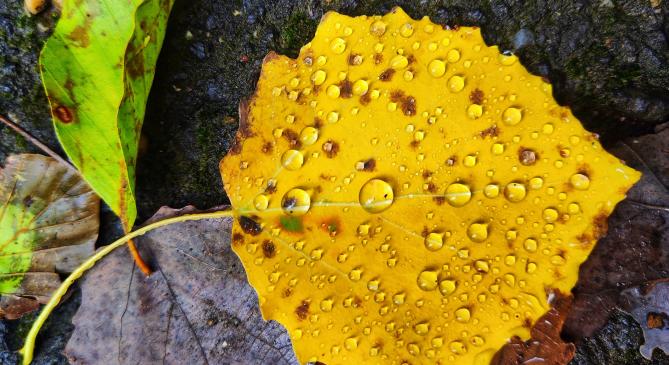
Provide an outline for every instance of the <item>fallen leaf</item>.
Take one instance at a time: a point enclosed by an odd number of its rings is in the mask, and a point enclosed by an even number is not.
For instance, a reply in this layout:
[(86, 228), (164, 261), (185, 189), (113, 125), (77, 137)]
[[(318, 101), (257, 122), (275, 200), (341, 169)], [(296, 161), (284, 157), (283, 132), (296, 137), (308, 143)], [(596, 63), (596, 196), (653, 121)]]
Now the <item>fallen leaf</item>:
[(59, 163), (51, 157), (29, 154), (8, 156), (4, 169), (0, 170), (0, 318), (15, 319), (28, 312), (38, 309), (40, 303), (45, 303), (60, 284), (59, 273), (69, 273), (93, 253), (99, 226), (99, 199), (74, 170)]
[(521, 365), (525, 364), (544, 365), (567, 365), (575, 354), (575, 347), (573, 343), (564, 342), (560, 337), (560, 333), (572, 302), (573, 297), (557, 293), (551, 303), (551, 308), (533, 326), (530, 332), (532, 337), (527, 341), (523, 341), (516, 336), (497, 353), (491, 365)]
[(628, 197), (619, 204), (609, 220), (607, 236), (600, 239), (587, 261), (581, 266), (578, 283), (573, 291), (575, 298), (569, 317), (565, 324), (565, 334), (578, 340), (590, 336), (607, 321), (610, 314), (619, 303), (621, 291), (654, 280), (669, 277), (669, 183), (669, 152), (666, 148), (666, 142), (669, 138), (669, 129), (665, 125), (658, 133), (631, 139), (616, 146), (612, 151), (619, 157), (625, 160), (628, 165), (643, 172), (642, 179), (627, 193)]
[(162, 43), (173, 0), (139, 0), (123, 1), (101, 0), (64, 1), (60, 19), (52, 35), (45, 44), (40, 57), (41, 74), (51, 108), (55, 129), (64, 150), (89, 184), (121, 219), (126, 230), (131, 229), (136, 218), (135, 191), (135, 168), (137, 151), (146, 103), (155, 71), (155, 65)]
[(669, 277), (661, 280), (657, 280), (638, 287), (629, 288), (621, 293), (623, 298), (625, 309), (632, 315), (642, 328), (645, 342), (639, 349), (641, 353), (645, 358), (651, 360), (655, 348), (665, 352), (669, 356)]
[[(128, 250), (116, 250), (95, 265), (81, 280), (82, 303), (73, 320), (75, 329), (64, 351), (72, 364), (150, 364), (157, 363), (180, 364), (291, 364), (295, 363), (288, 335), (276, 322), (263, 322), (257, 307), (257, 296), (246, 282), (243, 269), (230, 248), (230, 233), (231, 219), (209, 219), (197, 221), (173, 224), (146, 234), (137, 241), (146, 258), (153, 258), (154, 273), (149, 277), (144, 276), (129, 258)], [(192, 207), (176, 210), (163, 207), (149, 221), (157, 221), (168, 217), (196, 212)]]
[(303, 47), (296, 60), (274, 54), (267, 55), (254, 97), (241, 110), (236, 144), (220, 164), (224, 185), (237, 216), (233, 229), (233, 249), (238, 254), (259, 297), (263, 318), (277, 320), (288, 329), (299, 360), (329, 363), (487, 363), (510, 338), (530, 339), (532, 325), (549, 310), (548, 297), (553, 288), (567, 294), (576, 282), (578, 268), (606, 230), (606, 218), (640, 175), (604, 151), (594, 135), (586, 131), (568, 109), (555, 103), (550, 84), (529, 74), (514, 55), (505, 55), (485, 44), (477, 27), (445, 29), (424, 18), (415, 22), (397, 7), (389, 15), (352, 18), (329, 12), (319, 25), (314, 39)]

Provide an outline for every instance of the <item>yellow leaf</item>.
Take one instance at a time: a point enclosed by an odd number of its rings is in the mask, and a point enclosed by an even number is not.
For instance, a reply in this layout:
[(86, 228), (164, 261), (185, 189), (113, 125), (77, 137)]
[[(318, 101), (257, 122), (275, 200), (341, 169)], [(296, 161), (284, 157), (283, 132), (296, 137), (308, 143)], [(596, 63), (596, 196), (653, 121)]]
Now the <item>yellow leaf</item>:
[(384, 16), (352, 18), (329, 12), (318, 27), (314, 40), (303, 47), (297, 60), (272, 54), (266, 58), (255, 95), (243, 109), (236, 147), (220, 162), (225, 188), (236, 211), (233, 246), (245, 266), (250, 282), (258, 293), (264, 318), (279, 321), (289, 330), (299, 361), (320, 361), (330, 365), (350, 363), (485, 363), (512, 335), (528, 339), (530, 326), (548, 310), (551, 290), (569, 292), (576, 282), (579, 267), (606, 229), (606, 218), (640, 175), (603, 150), (596, 137), (584, 129), (568, 108), (556, 104), (549, 84), (527, 72), (514, 55), (501, 55), (497, 47), (486, 47), (478, 28), (444, 29), (425, 18), (415, 22), (399, 8)]

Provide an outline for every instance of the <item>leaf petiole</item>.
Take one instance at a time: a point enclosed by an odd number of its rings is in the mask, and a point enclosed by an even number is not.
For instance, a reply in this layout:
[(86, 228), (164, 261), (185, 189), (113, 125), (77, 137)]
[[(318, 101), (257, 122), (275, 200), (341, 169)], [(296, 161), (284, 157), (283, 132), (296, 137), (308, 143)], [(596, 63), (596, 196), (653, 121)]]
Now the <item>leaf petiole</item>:
[(130, 240), (155, 229), (176, 223), (194, 220), (211, 219), (229, 217), (233, 216), (233, 210), (227, 210), (213, 212), (190, 214), (169, 218), (152, 223), (129, 233), (101, 249), (75, 269), (62, 283), (58, 289), (53, 293), (49, 301), (44, 307), (30, 329), (26, 337), (24, 345), (19, 351), (23, 358), (22, 364), (27, 365), (32, 362), (36, 338), (39, 331), (51, 313), (59, 303), (62, 298), (66, 293), (70, 286), (97, 262), (115, 249), (123, 245)]

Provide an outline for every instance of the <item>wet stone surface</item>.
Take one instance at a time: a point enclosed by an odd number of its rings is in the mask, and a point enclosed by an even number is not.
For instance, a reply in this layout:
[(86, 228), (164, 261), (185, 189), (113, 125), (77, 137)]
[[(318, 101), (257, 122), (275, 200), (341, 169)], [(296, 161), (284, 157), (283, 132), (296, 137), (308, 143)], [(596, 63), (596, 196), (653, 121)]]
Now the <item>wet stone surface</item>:
[[(148, 106), (138, 167), (139, 222), (146, 219), (162, 205), (181, 206), (192, 204), (203, 208), (226, 202), (218, 170), (218, 161), (233, 144), (239, 101), (253, 92), (263, 57), (271, 50), (292, 56), (312, 37), (319, 18), (329, 9), (351, 15), (387, 13), (396, 3), (414, 17), (429, 15), (437, 24), (479, 25), (487, 42), (515, 52), (530, 71), (546, 77), (553, 83), (555, 96), (561, 103), (571, 106), (586, 128), (601, 135), (606, 145), (611, 145), (621, 138), (645, 134), (669, 118), (669, 47), (666, 40), (669, 30), (669, 2), (663, 1), (494, 1), (490, 2), (456, 1), (371, 1), (333, 0), (328, 2), (279, 0), (268, 3), (262, 0), (176, 1)], [(36, 17), (25, 16), (20, 0), (0, 2), (0, 114), (11, 118), (53, 149), (58, 150), (36, 64), (39, 51), (53, 21), (53, 14), (47, 11)], [(627, 331), (633, 324), (631, 317), (615, 314), (605, 327), (579, 348), (574, 362), (578, 364), (597, 364), (616, 355), (614, 364), (637, 364), (639, 357), (636, 348), (642, 339), (640, 331)], [(77, 302), (70, 300), (52, 319), (53, 327), (62, 329), (47, 334), (38, 354), (44, 363), (65, 363), (60, 351), (66, 341), (70, 318)], [(37, 150), (5, 127), (0, 127), (0, 161), (11, 153)], [(0, 337), (11, 352), (19, 346), (10, 334), (20, 333), (28, 325), (26, 321), (1, 324)], [(16, 357), (0, 346), (0, 363), (14, 363)]]

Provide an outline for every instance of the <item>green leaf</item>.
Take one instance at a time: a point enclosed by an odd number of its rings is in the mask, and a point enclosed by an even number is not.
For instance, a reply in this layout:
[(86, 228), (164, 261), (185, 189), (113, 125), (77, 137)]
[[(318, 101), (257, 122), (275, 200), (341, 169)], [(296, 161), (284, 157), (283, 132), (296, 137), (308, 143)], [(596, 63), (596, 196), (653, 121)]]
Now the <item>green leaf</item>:
[(163, 41), (167, 22), (174, 0), (64, 0), (61, 17), (52, 36), (48, 39), (41, 53), (40, 64), (42, 78), (51, 108), (56, 132), (64, 150), (89, 184), (121, 219), (126, 230), (131, 229), (136, 218), (135, 191), (135, 170), (137, 151), (146, 103), (153, 79), (156, 61)]
[(52, 158), (38, 155), (25, 154), (9, 156), (5, 168), (0, 171), (0, 318), (16, 318), (27, 312), (37, 309), (40, 303), (44, 303), (61, 283), (58, 273), (70, 272), (94, 252), (94, 245), (97, 238), (99, 225), (99, 198), (73, 169), (62, 165)]

